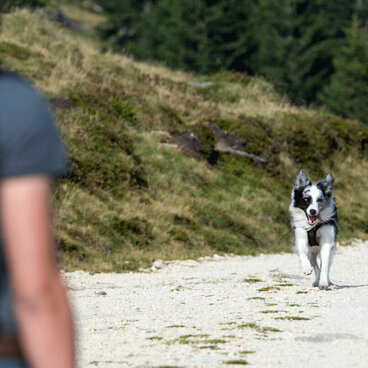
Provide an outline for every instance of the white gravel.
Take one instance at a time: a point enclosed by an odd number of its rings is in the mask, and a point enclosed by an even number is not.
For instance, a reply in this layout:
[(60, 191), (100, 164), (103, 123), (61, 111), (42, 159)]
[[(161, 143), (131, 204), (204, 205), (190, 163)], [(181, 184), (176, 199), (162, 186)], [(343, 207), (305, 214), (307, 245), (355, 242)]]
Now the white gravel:
[[(200, 261), (179, 261), (168, 264), (158, 261), (150, 273), (108, 274), (90, 274), (86, 272), (75, 272), (65, 274), (76, 316), (78, 331), (80, 367), (191, 367), (241, 367), (241, 362), (260, 367), (368, 367), (368, 242), (356, 241), (352, 246), (338, 248), (332, 265), (331, 278), (336, 285), (331, 291), (321, 291), (311, 286), (312, 276), (304, 276), (300, 270), (298, 259), (295, 254), (263, 255), (255, 257), (220, 257), (206, 258)], [(257, 282), (249, 282), (249, 279), (261, 279)], [(259, 290), (268, 287), (275, 287), (269, 290)]]

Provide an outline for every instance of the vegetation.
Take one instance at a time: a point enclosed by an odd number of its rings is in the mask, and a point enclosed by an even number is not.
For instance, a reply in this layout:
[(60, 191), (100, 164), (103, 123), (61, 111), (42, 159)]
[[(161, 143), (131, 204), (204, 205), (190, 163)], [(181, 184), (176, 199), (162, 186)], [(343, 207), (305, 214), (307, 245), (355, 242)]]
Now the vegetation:
[(357, 17), (355, 17), (351, 28), (348, 33), (348, 37), (340, 53), (334, 59), (335, 74), (331, 77), (331, 82), (325, 90), (325, 94), (322, 98), (325, 104), (330, 110), (343, 116), (358, 119), (368, 124), (368, 36), (368, 32), (366, 28), (360, 29)]
[[(171, 67), (209, 74), (223, 70), (237, 71), (251, 75), (261, 75), (274, 84), (281, 93), (287, 94), (297, 104), (315, 104), (323, 102), (319, 97), (321, 93), (330, 83), (332, 88), (343, 94), (347, 83), (352, 90), (361, 84), (358, 79), (346, 77), (342, 85), (333, 81), (334, 77), (341, 79), (344, 75), (338, 74), (339, 60), (353, 65), (355, 59), (353, 53), (345, 52), (343, 57), (340, 56), (348, 37), (346, 32), (354, 16), (361, 31), (367, 32), (368, 4), (365, 0), (350, 1), (346, 0), (323, 2), (316, 0), (261, 0), (257, 1), (243, 0), (218, 0), (214, 1), (200, 0), (165, 0), (113, 1), (98, 1), (105, 10), (107, 21), (101, 29), (102, 38), (116, 51), (132, 54), (143, 60), (157, 60)], [(367, 74), (368, 67), (366, 62), (359, 72), (355, 67), (355, 74)], [(343, 114), (352, 118), (358, 117), (347, 108)], [(368, 50), (368, 41), (366, 36), (360, 45)], [(336, 102), (340, 110), (346, 107)], [(354, 98), (345, 92), (345, 98)]]
[[(57, 26), (38, 14), (23, 9), (4, 15), (0, 42), (0, 57), (3, 67), (26, 75), (49, 100), (54, 109), (69, 150), (71, 174), (57, 183), (55, 195), (55, 222), (58, 253), (66, 270), (85, 269), (97, 271), (127, 271), (149, 266), (153, 260), (196, 257), (218, 253), (252, 254), (287, 251), (291, 249), (291, 235), (288, 210), (291, 186), (296, 172), (303, 167), (315, 181), (330, 171), (335, 178), (341, 226), (340, 240), (355, 237), (368, 238), (368, 207), (361, 205), (368, 200), (368, 157), (367, 152), (368, 126), (323, 112), (294, 107), (279, 96), (271, 85), (261, 78), (255, 78), (239, 73), (221, 72), (210, 77), (175, 71), (160, 66), (135, 61), (131, 58), (110, 53), (101, 54), (97, 42)], [(218, 147), (224, 142), (249, 156), (232, 154)]]
[(27, 7), (31, 8), (42, 7), (49, 5), (51, 1), (49, 0), (6, 0), (6, 10), (10, 10), (23, 7)]

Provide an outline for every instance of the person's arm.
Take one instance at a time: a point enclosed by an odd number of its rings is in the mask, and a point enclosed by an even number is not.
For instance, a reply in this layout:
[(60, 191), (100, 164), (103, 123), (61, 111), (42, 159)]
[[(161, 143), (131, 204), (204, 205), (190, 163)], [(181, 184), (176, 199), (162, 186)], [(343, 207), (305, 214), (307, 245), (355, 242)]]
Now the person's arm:
[(71, 312), (64, 287), (59, 275), (53, 252), (53, 241), (50, 211), (50, 180), (45, 176), (21, 176), (5, 179), (0, 182), (0, 213), (6, 256), (9, 269), (13, 293), (14, 307), (20, 335), (21, 343), (30, 365), (34, 368), (75, 368), (74, 330)]

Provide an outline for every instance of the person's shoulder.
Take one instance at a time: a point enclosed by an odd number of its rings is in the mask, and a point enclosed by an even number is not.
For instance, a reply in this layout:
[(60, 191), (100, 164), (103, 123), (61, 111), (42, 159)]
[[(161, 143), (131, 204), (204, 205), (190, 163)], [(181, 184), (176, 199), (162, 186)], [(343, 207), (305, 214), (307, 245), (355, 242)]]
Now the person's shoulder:
[(33, 106), (39, 103), (43, 103), (44, 100), (34, 87), (25, 78), (20, 76), (17, 74), (9, 72), (0, 72), (0, 106), (11, 108), (16, 104), (18, 109), (20, 104), (22, 106), (25, 108)]

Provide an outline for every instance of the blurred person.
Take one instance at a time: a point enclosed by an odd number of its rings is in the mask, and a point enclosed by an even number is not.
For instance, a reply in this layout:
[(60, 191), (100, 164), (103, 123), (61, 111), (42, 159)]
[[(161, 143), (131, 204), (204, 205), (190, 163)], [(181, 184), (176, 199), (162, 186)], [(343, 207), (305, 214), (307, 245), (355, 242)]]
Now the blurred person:
[[(63, 283), (60, 277), (53, 250), (53, 240), (50, 207), (52, 178), (67, 173), (67, 165), (59, 135), (47, 105), (44, 100), (33, 87), (20, 76), (0, 70), (0, 268), (0, 368), (75, 368), (74, 330), (72, 316)], [(0, 0), (0, 6), (4, 6), (4, 1)]]

